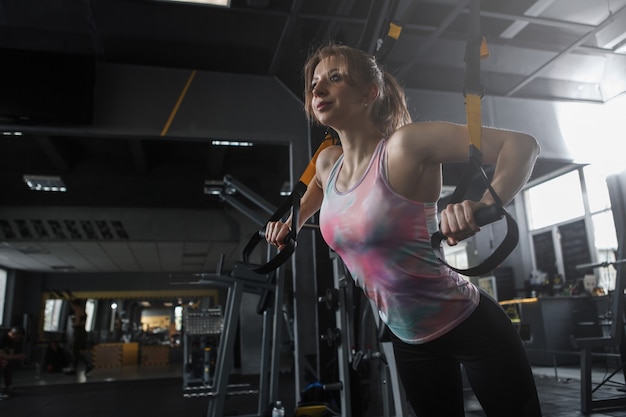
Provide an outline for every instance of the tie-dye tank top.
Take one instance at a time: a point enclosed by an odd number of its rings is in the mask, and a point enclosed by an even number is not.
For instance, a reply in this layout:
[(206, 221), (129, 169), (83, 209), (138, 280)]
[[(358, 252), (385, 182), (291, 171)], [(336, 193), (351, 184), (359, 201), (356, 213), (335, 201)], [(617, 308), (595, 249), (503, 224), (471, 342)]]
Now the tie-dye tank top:
[(479, 293), (476, 287), (437, 261), (430, 244), (430, 235), (437, 230), (438, 224), (436, 203), (423, 203), (410, 200), (393, 191), (388, 182), (385, 170), (385, 140), (381, 140), (362, 179), (350, 190), (339, 192), (336, 187), (336, 180), (342, 166), (343, 154), (333, 167), (326, 187), (320, 213), (321, 232), (326, 242), (342, 259), (356, 283), (377, 306), (382, 319), (394, 334), (407, 343), (418, 344), (432, 340), (449, 331), (471, 314), (478, 303)]

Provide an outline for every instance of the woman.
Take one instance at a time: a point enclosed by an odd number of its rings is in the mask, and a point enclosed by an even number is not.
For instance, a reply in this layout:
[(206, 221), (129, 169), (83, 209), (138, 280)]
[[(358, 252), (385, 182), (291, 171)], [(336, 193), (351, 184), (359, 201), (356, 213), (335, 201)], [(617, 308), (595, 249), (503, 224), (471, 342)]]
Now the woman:
[[(430, 246), (430, 236), (438, 227), (436, 202), (441, 192), (443, 163), (467, 161), (469, 140), (467, 126), (440, 122), (412, 123), (402, 90), (393, 77), (379, 68), (373, 57), (347, 46), (327, 45), (312, 53), (305, 66), (305, 111), (310, 120), (336, 130), (343, 146), (327, 148), (318, 155), (315, 178), (302, 198), (298, 228), (319, 209), (321, 232), (328, 245), (340, 255), (358, 286), (377, 304), (382, 319), (390, 330), (400, 376), (412, 407), (418, 416), (464, 416), (461, 364), (476, 395), (488, 416), (541, 416), (532, 373), (521, 340), (506, 314), (495, 301), (437, 261)], [(509, 203), (528, 179), (539, 151), (538, 142), (526, 134), (483, 127), (481, 150), (485, 163), (495, 163), (492, 186), (504, 204)], [(440, 228), (451, 246), (479, 231), (473, 215), (477, 209), (494, 203), (492, 196), (486, 192), (480, 201), (466, 201), (446, 207), (440, 214)], [(267, 224), (266, 240), (281, 249), (292, 222)]]

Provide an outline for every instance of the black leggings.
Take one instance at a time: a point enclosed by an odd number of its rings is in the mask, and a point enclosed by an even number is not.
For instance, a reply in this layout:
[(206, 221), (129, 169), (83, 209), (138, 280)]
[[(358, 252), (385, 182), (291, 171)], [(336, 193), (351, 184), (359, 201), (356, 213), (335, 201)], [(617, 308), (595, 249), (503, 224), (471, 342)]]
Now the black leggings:
[(391, 333), (398, 370), (407, 398), (418, 417), (442, 416), (451, 417), (464, 417), (463, 383), (460, 364), (462, 364), (470, 384), (486, 415), (496, 417), (539, 417), (541, 413), (534, 380), (524, 347), (516, 330), (500, 305), (487, 295), (481, 294), (480, 303), (474, 312), (463, 322), (446, 334), (428, 343), (414, 345), (405, 343)]

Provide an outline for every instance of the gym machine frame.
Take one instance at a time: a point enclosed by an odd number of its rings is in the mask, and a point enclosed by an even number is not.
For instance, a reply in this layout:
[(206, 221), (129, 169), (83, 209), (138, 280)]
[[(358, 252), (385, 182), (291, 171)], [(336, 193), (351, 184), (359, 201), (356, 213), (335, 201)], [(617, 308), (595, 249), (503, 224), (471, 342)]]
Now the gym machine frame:
[[(626, 235), (626, 194), (620, 180), (625, 177), (607, 177), (611, 203), (618, 239), (618, 249), (617, 256), (618, 260), (612, 263), (617, 271), (615, 286), (611, 305), (612, 321), (609, 335), (605, 337), (578, 338), (573, 340), (574, 346), (580, 350), (581, 394), (581, 411), (586, 414), (599, 410), (626, 409), (626, 395), (594, 399), (593, 394), (616, 373), (626, 366), (626, 361), (622, 352), (620, 356), (620, 367), (594, 388), (592, 380), (592, 359), (594, 349), (601, 347), (618, 347), (622, 351), (622, 346), (626, 343), (625, 336), (624, 308), (626, 283), (624, 279), (625, 266), (624, 253), (624, 247)], [(604, 265), (579, 265), (576, 269), (585, 269)]]
[(382, 404), (384, 417), (403, 417), (408, 416), (405, 393), (398, 375), (392, 343), (381, 339), (383, 324), (379, 317), (377, 308), (370, 300), (366, 300), (370, 307), (375, 321), (377, 333), (377, 351), (369, 352), (369, 357), (365, 357), (362, 351), (352, 352), (352, 348), (355, 344), (355, 318), (351, 308), (354, 304), (354, 292), (355, 288), (353, 280), (346, 272), (343, 262), (335, 252), (330, 249), (330, 257), (332, 264), (336, 302), (329, 300), (335, 307), (336, 328), (333, 337), (340, 339), (336, 342), (337, 350), (339, 382), (332, 384), (325, 385), (324, 389), (340, 389), (341, 417), (352, 417), (350, 367), (356, 370), (359, 360), (380, 360), (384, 365), (381, 370)]
[[(224, 413), (224, 404), (227, 396), (232, 395), (258, 394), (257, 413), (242, 417), (262, 417), (268, 405), (276, 400), (278, 392), (280, 356), (280, 343), (283, 321), (281, 305), (284, 295), (284, 270), (278, 267), (273, 273), (263, 275), (248, 271), (241, 265), (242, 273), (231, 276), (223, 276), (219, 270), (217, 274), (197, 274), (199, 280), (192, 284), (201, 285), (212, 285), (226, 288), (228, 292), (224, 310), (223, 331), (218, 344), (214, 375), (210, 384), (188, 389), (195, 392), (185, 393), (187, 397), (205, 396), (210, 398), (206, 417), (222, 417)], [(245, 292), (259, 294), (264, 298), (273, 292), (273, 303), (265, 303), (263, 311), (263, 328), (259, 391), (242, 389), (229, 391), (228, 381), (233, 368), (233, 355), (242, 298)], [(227, 175), (224, 179), (224, 188), (220, 194), (220, 198), (246, 215), (260, 225), (264, 224), (255, 212), (228, 193), (224, 189), (234, 190), (239, 194), (247, 198), (264, 210), (271, 213), (273, 209), (271, 204), (231, 177)], [(230, 388), (242, 388), (237, 386)]]

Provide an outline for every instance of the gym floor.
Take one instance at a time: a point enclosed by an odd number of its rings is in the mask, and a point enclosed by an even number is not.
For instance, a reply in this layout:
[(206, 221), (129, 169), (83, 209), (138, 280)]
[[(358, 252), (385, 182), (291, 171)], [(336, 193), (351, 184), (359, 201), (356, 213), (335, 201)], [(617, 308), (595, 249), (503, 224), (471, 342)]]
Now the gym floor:
[[(54, 374), (36, 375), (34, 369), (19, 369), (14, 378), (14, 394), (8, 399), (0, 402), (0, 413), (5, 416), (28, 417), (87, 415), (91, 417), (128, 417), (133, 416), (168, 417), (179, 415), (190, 417), (203, 417), (207, 415), (209, 401), (207, 397), (185, 397), (183, 393), (181, 365), (142, 367), (129, 365), (120, 368), (96, 369), (87, 378), (81, 370), (76, 375)], [(626, 416), (626, 407), (620, 410), (607, 411), (584, 414), (580, 412), (580, 370), (575, 366), (555, 368), (551, 367), (533, 367), (544, 417), (609, 416)], [(252, 394), (226, 397), (224, 416), (255, 415), (257, 408), (257, 397)], [(626, 395), (623, 391), (624, 380), (621, 374), (614, 377), (593, 395), (595, 399), (605, 396)], [(295, 405), (288, 402), (293, 396), (292, 374), (281, 374), (279, 396), (287, 405), (288, 410)], [(466, 390), (466, 417), (485, 416), (470, 390)], [(604, 366), (595, 366), (593, 380), (595, 384), (601, 381), (613, 371)], [(258, 378), (230, 375), (237, 383), (246, 382), (253, 387)]]

